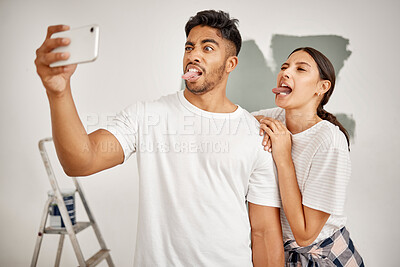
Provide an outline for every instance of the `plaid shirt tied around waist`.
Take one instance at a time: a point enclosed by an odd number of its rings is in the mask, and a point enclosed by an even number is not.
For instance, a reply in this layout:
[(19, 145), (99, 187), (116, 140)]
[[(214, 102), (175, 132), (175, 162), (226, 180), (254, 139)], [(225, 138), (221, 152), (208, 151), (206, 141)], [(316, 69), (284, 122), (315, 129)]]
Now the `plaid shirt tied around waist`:
[(337, 231), (330, 237), (315, 244), (305, 247), (299, 247), (295, 241), (296, 240), (290, 240), (284, 243), (286, 267), (361, 267), (365, 267), (361, 256), (355, 248), (351, 239), (349, 233), (345, 227), (343, 228)]

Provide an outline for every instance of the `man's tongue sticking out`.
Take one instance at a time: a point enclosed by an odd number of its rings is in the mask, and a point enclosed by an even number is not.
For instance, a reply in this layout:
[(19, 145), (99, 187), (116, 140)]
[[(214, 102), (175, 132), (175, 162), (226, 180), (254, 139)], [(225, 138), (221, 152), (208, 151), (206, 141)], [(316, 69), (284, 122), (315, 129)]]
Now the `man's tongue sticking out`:
[(191, 72), (189, 71), (185, 73), (182, 77), (183, 79), (188, 80), (194, 77), (199, 76), (198, 73), (194, 72)]
[(199, 70), (195, 68), (189, 68), (187, 72), (183, 75), (182, 76), (183, 79), (188, 81), (191, 82), (192, 82), (198, 79), (202, 74), (203, 73)]

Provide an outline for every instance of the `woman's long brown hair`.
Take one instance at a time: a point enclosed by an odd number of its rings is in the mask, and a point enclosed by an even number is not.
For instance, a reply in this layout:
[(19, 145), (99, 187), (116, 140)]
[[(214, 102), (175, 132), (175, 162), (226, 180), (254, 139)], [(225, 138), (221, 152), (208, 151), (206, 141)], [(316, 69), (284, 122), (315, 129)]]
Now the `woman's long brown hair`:
[(324, 80), (328, 80), (331, 82), (331, 86), (329, 90), (324, 94), (322, 99), (317, 108), (317, 114), (321, 119), (326, 120), (330, 122), (339, 127), (339, 128), (344, 134), (347, 140), (348, 146), (349, 151), (350, 149), (350, 142), (349, 135), (347, 131), (334, 115), (326, 111), (324, 107), (328, 102), (334, 90), (336, 77), (334, 68), (332, 64), (328, 58), (316, 49), (309, 47), (302, 47), (294, 50), (289, 56), (298, 51), (303, 51), (309, 54), (314, 60), (317, 64), (320, 76), (320, 79)]

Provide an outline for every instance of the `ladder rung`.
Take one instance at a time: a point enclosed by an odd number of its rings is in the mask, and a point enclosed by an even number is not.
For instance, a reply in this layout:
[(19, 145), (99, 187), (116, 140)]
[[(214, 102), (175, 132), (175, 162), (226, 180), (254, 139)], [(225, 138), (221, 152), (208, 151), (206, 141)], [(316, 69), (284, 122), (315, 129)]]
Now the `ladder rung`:
[(89, 267), (96, 266), (98, 264), (108, 256), (109, 256), (109, 250), (107, 249), (104, 249), (100, 250), (90, 258), (86, 261), (86, 266)]
[[(44, 233), (47, 234), (68, 234), (66, 228), (58, 228), (46, 227)], [(73, 227), (73, 229), (76, 234), (90, 226), (91, 226), (91, 223), (89, 222), (76, 222), (76, 223)]]

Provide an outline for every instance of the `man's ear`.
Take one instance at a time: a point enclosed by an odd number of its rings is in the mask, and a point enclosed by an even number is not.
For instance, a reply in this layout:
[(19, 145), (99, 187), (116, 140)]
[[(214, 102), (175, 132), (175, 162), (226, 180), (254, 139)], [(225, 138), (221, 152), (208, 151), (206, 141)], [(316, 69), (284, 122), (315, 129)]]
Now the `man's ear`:
[(233, 71), (236, 67), (238, 63), (238, 57), (236, 56), (231, 56), (227, 58), (226, 63), (226, 71), (229, 73)]

